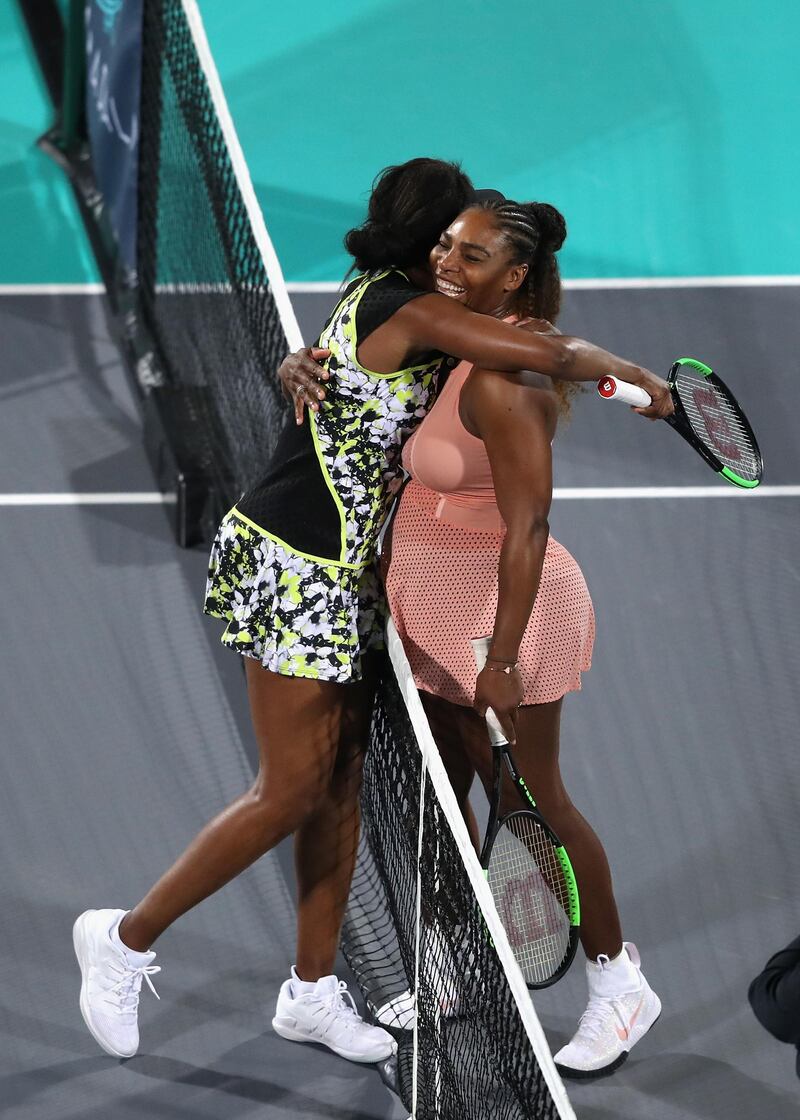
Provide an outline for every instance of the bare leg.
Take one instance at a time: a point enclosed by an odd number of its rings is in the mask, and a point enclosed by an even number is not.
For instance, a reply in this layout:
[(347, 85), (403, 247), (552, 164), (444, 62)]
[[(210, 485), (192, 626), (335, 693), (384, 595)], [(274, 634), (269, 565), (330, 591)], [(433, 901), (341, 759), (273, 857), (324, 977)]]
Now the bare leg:
[(146, 951), (161, 933), (180, 916), (227, 883), (286, 836), (295, 831), (322, 802), (329, 787), (338, 752), (342, 708), (349, 685), (286, 677), (266, 671), (257, 661), (248, 658), (246, 668), (251, 713), (260, 753), (260, 768), (252, 787), (203, 828), (186, 850), (120, 924), (120, 937), (131, 949)]
[(487, 749), (488, 745), (480, 720), (469, 718), (476, 715), (472, 710), (449, 702), (440, 697), (421, 691), (420, 696), (434, 737), (467, 827), (474, 849), (480, 853), (481, 841), (477, 821), (469, 799), (469, 794), (476, 772), (473, 760), (481, 751), (481, 740), (469, 746), (469, 740), (481, 736)]
[[(581, 899), (581, 941), (587, 956), (594, 961), (600, 953), (615, 957), (622, 949), (622, 934), (607, 857), (599, 838), (571, 801), (564, 787), (559, 768), (559, 736), (562, 699), (548, 704), (524, 706), (519, 711), (517, 726), (517, 743), (513, 752), (518, 768), (529, 786), (543, 814), (563, 843), (573, 864)], [(481, 719), (473, 710), (464, 708), (462, 719), (475, 730), (463, 729), (463, 741), (471, 746), (472, 758), (488, 796), (491, 796), (492, 772), (491, 756)], [(501, 802), (502, 812), (511, 811), (519, 806), (519, 799), (505, 772)]]
[[(588, 955), (595, 957), (603, 951), (612, 956), (621, 949), (621, 933), (605, 854), (597, 837), (569, 800), (561, 780), (558, 762), (560, 701), (554, 704), (521, 708), (517, 726), (518, 741), (513, 753), (517, 765), (534, 793), (544, 815), (567, 847), (579, 884), (582, 912), (581, 940)], [(425, 711), (476, 851), (480, 851), (481, 841), (474, 813), (469, 803), (469, 793), (475, 773), (479, 774), (489, 799), (493, 791), (493, 761), (484, 720), (472, 709), (450, 703), (441, 698), (422, 693)], [(502, 772), (501, 814), (521, 807), (505, 768)], [(618, 943), (618, 948), (607, 948)]]
[(298, 889), (298, 931), (296, 969), (301, 979), (309, 981), (332, 973), (357, 853), (360, 825), (359, 795), (374, 689), (374, 666), (367, 665), (363, 681), (347, 686), (341, 716), (338, 752), (328, 789), (316, 809), (300, 826), (295, 835), (295, 861)]

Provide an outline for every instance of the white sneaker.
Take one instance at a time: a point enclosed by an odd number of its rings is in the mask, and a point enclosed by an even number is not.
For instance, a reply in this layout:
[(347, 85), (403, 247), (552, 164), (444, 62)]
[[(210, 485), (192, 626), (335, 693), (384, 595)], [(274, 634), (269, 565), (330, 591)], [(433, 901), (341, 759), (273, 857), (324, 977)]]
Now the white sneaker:
[[(463, 975), (463, 965), (459, 967), (439, 927), (434, 924), (424, 927), (421, 948), (422, 978), (426, 986), (437, 995), (440, 1013), (446, 1017), (455, 1017), (460, 1014), (461, 1002), (460, 981)], [(413, 991), (407, 990), (395, 996), (374, 1010), (375, 1019), (388, 1027), (405, 1030), (413, 1030), (416, 1019), (416, 999)]]
[[(416, 1022), (416, 1000), (414, 995), (409, 989), (393, 997), (374, 1011), (376, 1020), (388, 1027), (403, 1030), (413, 1030)], [(434, 990), (438, 993), (440, 1013), (447, 1018), (457, 1017), (461, 1010), (461, 1000), (453, 985), (437, 987), (434, 980)]]
[(413, 1030), (416, 1018), (416, 1001), (412, 991), (406, 990), (390, 999), (373, 1011), (377, 1021), (389, 1027), (404, 1030)]
[(73, 943), (82, 975), (80, 1009), (87, 1027), (103, 1050), (115, 1057), (128, 1058), (136, 1054), (139, 1045), (138, 1012), (139, 995), (143, 978), (158, 998), (150, 976), (160, 971), (160, 967), (152, 965), (155, 952), (140, 953), (126, 948), (119, 939), (117, 928), (126, 910), (87, 910), (77, 918), (73, 928)]
[(338, 1055), (354, 1062), (373, 1063), (388, 1059), (396, 1050), (396, 1043), (390, 1034), (382, 1028), (365, 1023), (359, 1015), (345, 982), (332, 975), (321, 978), (313, 986), (299, 980), (293, 967), (291, 977), (281, 987), (272, 1024), (274, 1030), (282, 1037), (293, 1041), (322, 1043)]
[(640, 956), (634, 944), (625, 942), (621, 954), (612, 960), (602, 954), (596, 962), (587, 961), (586, 967), (590, 998), (575, 1035), (554, 1057), (557, 1068), (563, 1077), (578, 1079), (606, 1076), (614, 1072), (626, 1059), (630, 1050), (649, 1030), (661, 1014), (661, 1002), (642, 974)]

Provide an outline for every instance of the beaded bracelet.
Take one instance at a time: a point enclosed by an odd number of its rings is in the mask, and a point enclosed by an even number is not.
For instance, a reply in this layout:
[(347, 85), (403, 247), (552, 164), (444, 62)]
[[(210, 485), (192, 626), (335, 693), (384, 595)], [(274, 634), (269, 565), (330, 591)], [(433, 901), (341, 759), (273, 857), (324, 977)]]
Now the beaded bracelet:
[(509, 662), (500, 667), (491, 665), (487, 659), (485, 666), (489, 671), (500, 672), (509, 675), (515, 670), (516, 670), (519, 662)]

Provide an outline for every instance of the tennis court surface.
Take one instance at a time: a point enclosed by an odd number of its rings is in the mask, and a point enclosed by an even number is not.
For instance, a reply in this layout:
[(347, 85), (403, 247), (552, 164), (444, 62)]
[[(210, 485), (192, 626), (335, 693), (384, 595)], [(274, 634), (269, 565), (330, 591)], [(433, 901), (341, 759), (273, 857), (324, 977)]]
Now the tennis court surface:
[[(159, 945), (161, 1003), (143, 996), (141, 1055), (117, 1064), (98, 1052), (80, 1020), (69, 929), (76, 914), (90, 905), (129, 905), (202, 823), (248, 783), (254, 759), (240, 665), (217, 641), (216, 625), (200, 616), (206, 553), (175, 548), (170, 505), (160, 502), (142, 450), (140, 420), (109, 338), (100, 295), (28, 293), (1, 296), (0, 432), (4, 591), (0, 612), (3, 652), (2, 848), (6, 854), (0, 917), (4, 956), (0, 1101), (12, 1120), (216, 1117), (390, 1118), (408, 1115), (372, 1070), (279, 1039), (268, 1027), (275, 995), (293, 957), (293, 889), (290, 852), (282, 847), (170, 930)], [(797, 692), (800, 652), (796, 623), (800, 534), (797, 496), (766, 490), (800, 483), (789, 422), (798, 391), (783, 358), (800, 308), (800, 288), (570, 291), (562, 325), (655, 365), (681, 351), (701, 356), (736, 384), (760, 438), (766, 463), (765, 492), (747, 496), (719, 486), (719, 497), (576, 497), (582, 487), (707, 486), (716, 480), (674, 435), (591, 398), (582, 399), (558, 444), (556, 486), (573, 491), (556, 500), (551, 527), (585, 570), (599, 619), (595, 661), (582, 692), (566, 704), (562, 762), (573, 795), (609, 848), (626, 936), (639, 944), (648, 977), (665, 1002), (663, 1018), (613, 1079), (567, 1088), (580, 1120), (787, 1120), (798, 1112), (793, 1054), (759, 1029), (745, 1001), (746, 985), (772, 952), (796, 935)], [(565, 980), (533, 1000), (553, 1048), (571, 1033), (584, 995), (579, 963)], [(310, 338), (331, 295), (293, 295), (303, 330)]]
[[(286, 285), (257, 200), (265, 197), (279, 246), (294, 210), (273, 180), (254, 183), (233, 120), (241, 122), (257, 180), (275, 132), (248, 137), (254, 83), (241, 81), (242, 13), (209, 14), (212, 41), (237, 45), (221, 58), (232, 114), (196, 0), (132, 0), (123, 4), (19, 0), (14, 20), (0, 15), (0, 42), (14, 46), (25, 22), (33, 54), (3, 72), (17, 119), (0, 122), (14, 225), (3, 279), (105, 279), (108, 302), (96, 286), (0, 288), (1, 511), (5, 582), (2, 602), (4, 746), (0, 839), (7, 854), (0, 921), (6, 956), (0, 1027), (0, 1101), (9, 1117), (340, 1117), (430, 1120), (594, 1120), (789, 1117), (797, 1111), (793, 1055), (758, 1028), (745, 999), (749, 980), (798, 931), (792, 860), (797, 847), (798, 474), (791, 420), (798, 390), (786, 359), (800, 302), (797, 276), (636, 281), (637, 273), (696, 274), (697, 256), (679, 253), (692, 219), (704, 227), (692, 246), (710, 272), (787, 271), (779, 190), (746, 254), (734, 235), (748, 228), (724, 181), (714, 195), (715, 236), (701, 160), (693, 160), (689, 202), (680, 169), (715, 105), (668, 99), (646, 123), (649, 156), (630, 196), (612, 191), (617, 217), (591, 222), (604, 244), (593, 273), (586, 221), (569, 183), (570, 154), (558, 160), (558, 190), (574, 222), (564, 264), (571, 276), (609, 275), (623, 225), (639, 244), (618, 258), (625, 281), (573, 281), (560, 326), (665, 372), (679, 354), (705, 360), (733, 384), (763, 445), (766, 485), (739, 493), (715, 478), (673, 433), (588, 394), (558, 437), (552, 530), (581, 563), (595, 600), (599, 638), (583, 692), (567, 702), (562, 763), (573, 798), (597, 827), (610, 854), (625, 929), (665, 1007), (661, 1020), (612, 1079), (563, 1086), (549, 1054), (571, 1035), (585, 999), (581, 963), (559, 984), (531, 999), (444, 773), (395, 633), (374, 709), (362, 796), (362, 841), (336, 968), (376, 1008), (417, 996), (415, 1029), (397, 1029), (396, 1098), (375, 1071), (277, 1038), (269, 1026), (278, 987), (293, 961), (295, 914), (291, 848), (284, 845), (169, 930), (158, 946), (160, 1004), (144, 991), (141, 1052), (125, 1063), (101, 1055), (80, 1022), (70, 926), (87, 906), (130, 906), (207, 820), (251, 782), (255, 761), (240, 662), (218, 644), (218, 625), (200, 615), (208, 539), (221, 515), (264, 469), (287, 411), (272, 373), (283, 353), (313, 339), (335, 299), (335, 285)], [(613, 140), (598, 121), (608, 179), (578, 193), (596, 211), (613, 180)], [(48, 91), (51, 127), (42, 143), (55, 162), (34, 153), (31, 109)], [(678, 122), (671, 178), (657, 175), (664, 111)], [(292, 240), (324, 253), (315, 221), (333, 213), (324, 205)], [(727, 91), (736, 127), (754, 109)], [(325, 165), (326, 193), (354, 198)], [(676, 201), (687, 228), (664, 230)], [(529, 177), (550, 192), (544, 166)], [(312, 276), (343, 272), (316, 262)], [(548, 88), (538, 67), (537, 98)]]

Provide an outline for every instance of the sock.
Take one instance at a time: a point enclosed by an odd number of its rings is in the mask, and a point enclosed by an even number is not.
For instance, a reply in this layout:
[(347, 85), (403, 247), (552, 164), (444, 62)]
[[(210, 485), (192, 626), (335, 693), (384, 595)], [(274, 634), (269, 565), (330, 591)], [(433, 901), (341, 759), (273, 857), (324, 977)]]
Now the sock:
[(599, 954), (594, 963), (601, 964), (605, 968), (612, 967), (617, 963), (621, 964), (628, 959), (624, 944), (621, 949), (615, 956), (611, 957), (605, 954)]
[(293, 993), (297, 996), (312, 992), (316, 987), (316, 982), (310, 982), (301, 980), (297, 974), (296, 967), (293, 965), (291, 969), (292, 989)]
[(622, 951), (612, 959), (601, 953), (596, 961), (588, 961), (587, 974), (591, 993), (608, 998), (637, 990), (642, 982), (635, 963), (625, 945)]

